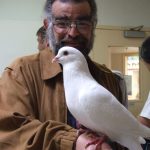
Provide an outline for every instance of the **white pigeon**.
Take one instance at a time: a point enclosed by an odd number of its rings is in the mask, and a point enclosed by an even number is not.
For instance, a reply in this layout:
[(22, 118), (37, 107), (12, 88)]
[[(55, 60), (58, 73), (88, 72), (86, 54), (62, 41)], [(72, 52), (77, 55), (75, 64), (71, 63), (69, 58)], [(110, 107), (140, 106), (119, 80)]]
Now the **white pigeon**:
[(142, 150), (141, 144), (145, 143), (144, 137), (150, 137), (150, 129), (138, 122), (136, 118), (122, 105), (118, 101), (110, 92), (98, 83), (95, 80), (90, 73), (87, 62), (85, 58), (81, 52), (73, 47), (66, 46), (59, 49), (58, 53), (53, 60), (58, 62), (58, 63), (62, 64), (63, 68), (63, 74), (65, 93), (67, 106), (70, 111), (75, 118), (79, 121), (79, 123), (97, 133), (103, 133), (109, 137), (113, 141), (115, 141), (126, 147), (130, 150)]

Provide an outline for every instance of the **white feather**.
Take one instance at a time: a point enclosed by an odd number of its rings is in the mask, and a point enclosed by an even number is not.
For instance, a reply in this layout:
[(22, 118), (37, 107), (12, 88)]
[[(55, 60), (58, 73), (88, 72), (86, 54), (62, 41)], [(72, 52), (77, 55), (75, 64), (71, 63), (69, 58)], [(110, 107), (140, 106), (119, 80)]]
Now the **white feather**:
[(118, 101), (109, 91), (95, 81), (95, 80), (90, 73), (86, 60), (80, 51), (72, 47), (64, 46), (66, 47), (61, 48), (58, 53), (54, 60), (56, 60), (63, 65), (63, 74), (65, 91), (66, 101), (68, 108), (73, 115), (81, 124), (90, 129), (98, 133), (102, 132), (108, 136), (112, 140), (117, 142), (126, 147), (130, 150), (142, 150), (141, 144), (145, 143), (144, 137), (150, 137), (150, 129), (139, 123), (135, 117), (122, 105)]

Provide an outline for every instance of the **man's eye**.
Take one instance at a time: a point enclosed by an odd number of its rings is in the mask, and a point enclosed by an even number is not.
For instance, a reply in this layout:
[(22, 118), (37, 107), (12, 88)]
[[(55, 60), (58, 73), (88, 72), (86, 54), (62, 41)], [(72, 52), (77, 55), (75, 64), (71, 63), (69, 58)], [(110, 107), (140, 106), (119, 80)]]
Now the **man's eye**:
[(68, 24), (69, 23), (62, 21), (58, 21), (60, 22), (56, 22), (56, 25), (61, 28), (66, 28)]

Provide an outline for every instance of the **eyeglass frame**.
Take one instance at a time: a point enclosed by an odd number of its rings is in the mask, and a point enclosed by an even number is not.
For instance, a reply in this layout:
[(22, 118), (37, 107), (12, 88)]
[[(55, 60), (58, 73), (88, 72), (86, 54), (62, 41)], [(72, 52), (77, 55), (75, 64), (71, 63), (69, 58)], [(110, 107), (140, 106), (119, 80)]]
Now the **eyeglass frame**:
[[(71, 28), (75, 27), (79, 32), (83, 34), (87, 32), (87, 29), (91, 28), (95, 26), (95, 23), (91, 21), (93, 20), (91, 19), (86, 17), (86, 18), (74, 20), (70, 20), (67, 18), (68, 19), (64, 18), (56, 17), (53, 16), (52, 20), (52, 24), (54, 28), (54, 30), (58, 33), (63, 33), (65, 34), (71, 30)], [(59, 24), (56, 23), (60, 23), (60, 27)]]

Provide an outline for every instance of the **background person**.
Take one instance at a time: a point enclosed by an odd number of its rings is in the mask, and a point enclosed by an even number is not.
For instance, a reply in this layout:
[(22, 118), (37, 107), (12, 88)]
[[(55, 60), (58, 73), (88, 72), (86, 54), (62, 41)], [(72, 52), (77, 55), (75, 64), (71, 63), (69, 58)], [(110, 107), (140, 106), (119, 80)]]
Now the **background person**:
[[(148, 37), (142, 44), (142, 46), (141, 46), (139, 55), (142, 60), (150, 72), (150, 37)], [(150, 128), (150, 91), (146, 102), (138, 118), (139, 121), (146, 126)], [(150, 148), (150, 140), (148, 139), (146, 139), (146, 144), (143, 145), (143, 150), (149, 150)]]
[(39, 28), (36, 34), (37, 35), (38, 49), (40, 51), (46, 49), (48, 47), (49, 47), (47, 36), (46, 30), (47, 29), (43, 26)]
[[(148, 37), (142, 44), (141, 48), (140, 49), (140, 54), (139, 52), (140, 58), (141, 58), (148, 69), (150, 72), (150, 37)], [(139, 121), (143, 124), (149, 127), (150, 129), (150, 92), (147, 100), (141, 112), (139, 117)]]

